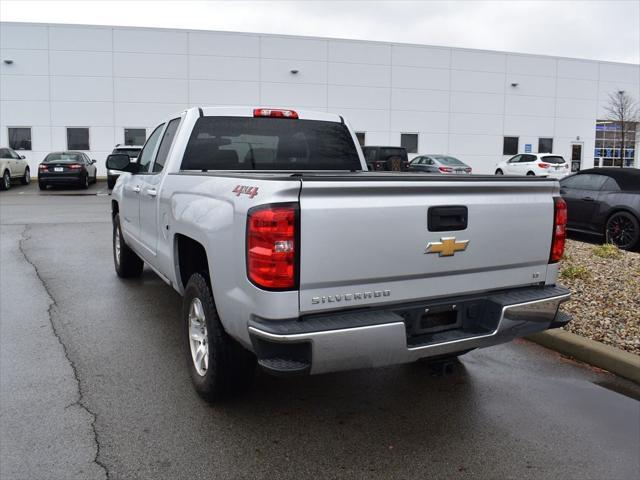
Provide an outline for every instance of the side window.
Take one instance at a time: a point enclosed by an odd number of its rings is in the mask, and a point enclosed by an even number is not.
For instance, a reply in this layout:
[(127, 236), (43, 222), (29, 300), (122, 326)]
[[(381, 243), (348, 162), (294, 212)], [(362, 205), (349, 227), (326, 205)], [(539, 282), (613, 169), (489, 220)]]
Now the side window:
[(581, 188), (588, 190), (599, 190), (603, 186), (606, 181), (608, 177), (601, 175), (596, 175), (586, 174), (582, 177), (585, 177), (584, 182), (584, 186)]
[(582, 175), (572, 175), (574, 176), (567, 177), (561, 180), (560, 183), (561, 187), (568, 188), (574, 188), (572, 189), (580, 188), (581, 180)]
[(11, 152), (8, 149), (4, 148), (2, 149), (0, 149), (0, 158), (12, 158)]
[(89, 165), (90, 163), (91, 162), (89, 157), (85, 154), (83, 154), (83, 158), (86, 165)]
[(153, 165), (153, 173), (161, 172), (168, 156), (169, 151), (174, 139), (180, 122), (180, 118), (177, 118), (170, 121), (168, 124), (158, 150), (155, 161)]
[(599, 190), (603, 185), (606, 181), (608, 177), (602, 175), (590, 174), (581, 174), (570, 177), (562, 182), (562, 186), (570, 188), (586, 190)]
[(139, 168), (139, 173), (144, 173), (148, 172), (154, 151), (159, 139), (164, 124), (161, 124), (154, 130), (140, 153), (138, 158)]
[(427, 158), (425, 163), (428, 165), (434, 165), (434, 160), (431, 158)]
[(366, 160), (369, 161), (373, 161), (375, 160), (376, 150), (374, 149), (368, 149), (366, 152)]
[(13, 150), (10, 149), (11, 154), (12, 158), (17, 159), (15, 160), (19, 160), (21, 159), (19, 154)]
[(509, 163), (515, 163), (519, 162), (521, 155), (515, 155), (515, 156), (509, 159), (508, 162)]
[(519, 161), (521, 163), (533, 162), (536, 160), (536, 156), (534, 155), (528, 155), (524, 154), (526, 155), (521, 155), (521, 157)]

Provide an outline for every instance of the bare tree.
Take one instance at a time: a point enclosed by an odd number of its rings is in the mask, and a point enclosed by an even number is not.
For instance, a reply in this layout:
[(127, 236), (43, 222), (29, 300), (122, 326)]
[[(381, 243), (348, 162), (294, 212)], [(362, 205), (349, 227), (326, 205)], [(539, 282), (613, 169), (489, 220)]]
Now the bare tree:
[(620, 167), (624, 167), (624, 162), (625, 136), (627, 127), (629, 123), (634, 123), (639, 121), (639, 113), (637, 101), (626, 92), (621, 90), (614, 93), (610, 93), (607, 105), (604, 106), (604, 111), (606, 112), (608, 119), (616, 123), (620, 126), (621, 134), (620, 155), (621, 163)]

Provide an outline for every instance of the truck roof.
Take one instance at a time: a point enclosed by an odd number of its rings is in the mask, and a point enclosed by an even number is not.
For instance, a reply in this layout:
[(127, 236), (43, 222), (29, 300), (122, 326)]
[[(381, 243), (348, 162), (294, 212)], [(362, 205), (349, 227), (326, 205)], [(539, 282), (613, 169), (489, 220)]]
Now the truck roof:
[(299, 119), (310, 120), (314, 120), (344, 123), (343, 118), (337, 114), (324, 112), (305, 110), (299, 110), (294, 108), (282, 107), (256, 106), (239, 106), (209, 107), (205, 106), (203, 107), (194, 107), (193, 110), (200, 110), (200, 116), (227, 116), (250, 117), (254, 117), (254, 109), (292, 110), (296, 112)]

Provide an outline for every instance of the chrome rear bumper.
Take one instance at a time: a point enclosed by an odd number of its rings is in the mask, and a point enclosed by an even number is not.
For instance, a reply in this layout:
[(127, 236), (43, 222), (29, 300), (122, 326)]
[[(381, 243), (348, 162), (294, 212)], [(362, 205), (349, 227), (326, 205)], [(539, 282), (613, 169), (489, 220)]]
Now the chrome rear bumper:
[(435, 335), (423, 344), (408, 343), (406, 321), (398, 312), (404, 307), (391, 307), (387, 310), (347, 312), (336, 314), (284, 321), (253, 319), (249, 326), (249, 333), (259, 362), (266, 370), (276, 374), (317, 373), (373, 367), (412, 362), (421, 358), (451, 354), (471, 349), (495, 345), (550, 328), (555, 328), (570, 321), (570, 316), (558, 311), (559, 304), (570, 299), (570, 292), (564, 287), (538, 287), (493, 294), (480, 299), (489, 305), (478, 322), (497, 326), (482, 333), (465, 332), (455, 329)]

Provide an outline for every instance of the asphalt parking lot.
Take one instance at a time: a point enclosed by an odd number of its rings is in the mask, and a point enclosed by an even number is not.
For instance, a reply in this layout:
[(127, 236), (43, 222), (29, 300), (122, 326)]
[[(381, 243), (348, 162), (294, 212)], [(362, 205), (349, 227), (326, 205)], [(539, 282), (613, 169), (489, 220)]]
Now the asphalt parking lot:
[(258, 374), (254, 388), (247, 396), (213, 407), (200, 400), (191, 387), (179, 339), (180, 296), (147, 269), (140, 280), (118, 280), (112, 266), (109, 198), (104, 181), (87, 190), (38, 190), (35, 184), (0, 193), (1, 252), (0, 299), (0, 476), (4, 479), (342, 478), (467, 478), (632, 479), (640, 472), (640, 386), (559, 356), (555, 353), (525, 341), (472, 352), (463, 357), (453, 376), (431, 376), (425, 365), (417, 364), (293, 379), (280, 379)]

